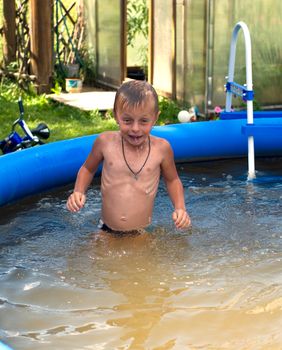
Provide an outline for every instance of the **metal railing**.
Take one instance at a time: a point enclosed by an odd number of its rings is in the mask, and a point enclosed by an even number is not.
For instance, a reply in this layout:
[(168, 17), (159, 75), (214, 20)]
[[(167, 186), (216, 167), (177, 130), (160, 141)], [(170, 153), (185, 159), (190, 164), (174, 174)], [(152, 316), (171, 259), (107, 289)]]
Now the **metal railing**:
[[(251, 40), (249, 30), (247, 26), (244, 22), (240, 21), (235, 26), (233, 30), (231, 41), (228, 73), (226, 87), (226, 105), (225, 109), (227, 112), (231, 112), (232, 100), (232, 95), (240, 96), (247, 104), (247, 124), (253, 124), (253, 96), (254, 98), (252, 79), (252, 63), (251, 44)], [(236, 52), (236, 46), (238, 35), (240, 29), (244, 30), (243, 31), (245, 42), (245, 51), (246, 73), (246, 84), (242, 85), (238, 84), (234, 82), (234, 75)], [(254, 142), (254, 138), (251, 134), (248, 138), (248, 179), (250, 180), (255, 178), (255, 159)]]

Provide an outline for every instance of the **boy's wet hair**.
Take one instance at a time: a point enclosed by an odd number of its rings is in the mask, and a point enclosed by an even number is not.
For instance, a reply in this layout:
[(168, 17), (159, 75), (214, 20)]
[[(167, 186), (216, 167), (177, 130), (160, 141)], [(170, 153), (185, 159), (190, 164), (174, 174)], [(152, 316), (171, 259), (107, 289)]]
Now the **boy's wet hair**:
[(139, 106), (143, 103), (149, 98), (153, 99), (155, 105), (154, 110), (156, 114), (159, 112), (158, 100), (158, 96), (155, 90), (152, 85), (145, 81), (135, 80), (131, 80), (122, 84), (118, 90), (115, 97), (114, 106), (113, 111), (116, 116), (117, 109), (122, 109), (125, 107), (135, 107)]

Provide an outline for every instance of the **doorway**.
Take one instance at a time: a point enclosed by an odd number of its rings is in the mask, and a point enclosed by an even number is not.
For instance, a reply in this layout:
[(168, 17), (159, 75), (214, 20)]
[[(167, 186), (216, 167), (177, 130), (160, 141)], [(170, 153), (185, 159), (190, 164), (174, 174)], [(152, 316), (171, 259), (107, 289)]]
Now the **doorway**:
[(126, 24), (127, 22), (126, 31), (126, 77), (131, 79), (144, 80), (148, 80), (148, 66), (149, 32), (149, 0), (127, 0), (126, 5)]

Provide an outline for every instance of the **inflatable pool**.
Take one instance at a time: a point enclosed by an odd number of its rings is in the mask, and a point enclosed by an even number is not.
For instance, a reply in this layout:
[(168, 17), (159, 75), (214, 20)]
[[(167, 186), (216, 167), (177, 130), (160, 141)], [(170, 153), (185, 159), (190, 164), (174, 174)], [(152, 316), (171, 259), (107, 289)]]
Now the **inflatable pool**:
[[(0, 205), (2, 206), (27, 196), (71, 183), (75, 181), (77, 172), (89, 152), (94, 141), (98, 135), (88, 136), (61, 141), (39, 146), (9, 154), (0, 157)], [(246, 113), (238, 112), (222, 113), (221, 120), (167, 125), (154, 127), (151, 134), (167, 139), (173, 148), (176, 162), (189, 162), (231, 158), (247, 156), (247, 137), (250, 131), (246, 130)], [(254, 134), (256, 156), (282, 156), (282, 112), (254, 112), (255, 123)]]

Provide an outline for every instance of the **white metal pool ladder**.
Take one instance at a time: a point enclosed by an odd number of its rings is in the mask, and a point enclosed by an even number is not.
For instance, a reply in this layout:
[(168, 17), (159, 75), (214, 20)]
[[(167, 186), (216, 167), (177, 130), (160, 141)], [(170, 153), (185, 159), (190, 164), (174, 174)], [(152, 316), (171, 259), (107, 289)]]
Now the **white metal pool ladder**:
[[(254, 98), (252, 79), (252, 65), (251, 44), (251, 40), (249, 30), (247, 26), (244, 22), (240, 21), (235, 26), (233, 30), (230, 49), (229, 64), (227, 81), (226, 86), (226, 106), (225, 108), (226, 112), (231, 112), (232, 98), (233, 95), (240, 96), (243, 100), (247, 102), (247, 121), (248, 125), (253, 124), (253, 96)], [(243, 86), (234, 82), (234, 73), (236, 53), (236, 45), (237, 41), (238, 33), (241, 28), (243, 31), (245, 42), (245, 50), (246, 72), (246, 84)], [(250, 180), (255, 178), (255, 162), (254, 139), (254, 135), (248, 135), (248, 179)]]

